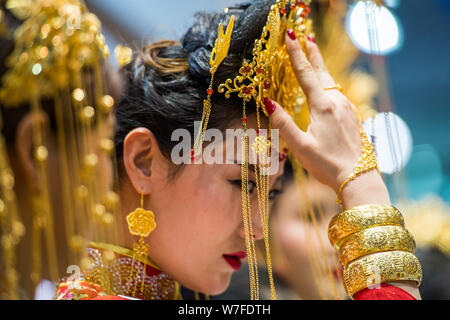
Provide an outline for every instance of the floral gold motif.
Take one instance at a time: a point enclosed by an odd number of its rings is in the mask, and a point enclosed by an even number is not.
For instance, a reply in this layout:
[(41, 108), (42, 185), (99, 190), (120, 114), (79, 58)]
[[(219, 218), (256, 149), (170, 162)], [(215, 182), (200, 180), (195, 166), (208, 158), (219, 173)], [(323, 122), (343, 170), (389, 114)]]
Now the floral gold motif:
[(127, 221), (130, 233), (137, 236), (146, 237), (154, 230), (156, 226), (155, 217), (153, 212), (142, 208), (138, 208), (128, 215), (126, 219)]

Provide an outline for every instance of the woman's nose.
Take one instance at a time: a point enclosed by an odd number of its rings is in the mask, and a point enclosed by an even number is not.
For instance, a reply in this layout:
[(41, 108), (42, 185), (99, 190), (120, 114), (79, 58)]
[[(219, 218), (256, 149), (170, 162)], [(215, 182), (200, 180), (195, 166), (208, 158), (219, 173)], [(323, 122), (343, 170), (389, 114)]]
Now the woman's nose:
[[(246, 229), (247, 229), (250, 236), (255, 240), (260, 240), (264, 238), (264, 233), (263, 228), (259, 214), (258, 210), (257, 209), (253, 210), (257, 211), (250, 216), (249, 215), (247, 221), (248, 225), (248, 229), (243, 224), (240, 230), (240, 235), (244, 240), (245, 238)], [(251, 225), (250, 223), (251, 220)]]

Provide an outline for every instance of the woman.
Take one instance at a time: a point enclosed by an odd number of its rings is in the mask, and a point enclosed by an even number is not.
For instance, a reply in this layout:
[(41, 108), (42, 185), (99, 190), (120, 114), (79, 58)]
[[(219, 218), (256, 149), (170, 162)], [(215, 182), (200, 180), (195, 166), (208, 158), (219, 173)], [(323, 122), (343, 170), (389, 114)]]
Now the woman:
[[(186, 129), (194, 137), (194, 121), (202, 119), (202, 103), (210, 81), (209, 60), (216, 36), (215, 31), (219, 23), (227, 24), (233, 14), (237, 18), (227, 58), (215, 74), (215, 82), (222, 83), (228, 78), (234, 78), (244, 59), (250, 59), (253, 42), (266, 22), (272, 1), (257, 1), (250, 5), (238, 5), (218, 14), (198, 13), (193, 26), (189, 29), (180, 42), (164, 41), (146, 46), (124, 70), (127, 80), (127, 92), (117, 108), (116, 148), (118, 157), (123, 220), (140, 212), (145, 231), (138, 232), (131, 218), (119, 233), (123, 237), (113, 244), (93, 244), (91, 252), (95, 258), (94, 266), (82, 275), (82, 283), (75, 281), (62, 282), (56, 296), (62, 299), (109, 298), (109, 295), (148, 299), (163, 298), (180, 298), (178, 285), (210, 295), (220, 294), (228, 287), (232, 273), (241, 267), (241, 261), (245, 256), (245, 231), (242, 223), (241, 178), (240, 155), (226, 152), (228, 140), (217, 143), (214, 150), (229, 161), (225, 164), (175, 165), (170, 158), (177, 143), (169, 138), (176, 129)], [(291, 29), (284, 36), (291, 63), (299, 84), (305, 92), (311, 109), (311, 122), (307, 132), (302, 132), (279, 104), (267, 98), (264, 102), (272, 127), (278, 129), (294, 155), (310, 174), (336, 191), (353, 170), (361, 155), (361, 139), (358, 121), (355, 117), (352, 104), (337, 90), (323, 90), (335, 84), (324, 65), (318, 48), (310, 36), (306, 46), (307, 57), (303, 52)], [(390, 205), (388, 192), (379, 174), (375, 171), (370, 171), (349, 182), (342, 191), (341, 198), (346, 209), (366, 204)], [(241, 128), (242, 100), (233, 97), (226, 99), (221, 95), (209, 92), (213, 108), (208, 126), (222, 131)], [(402, 292), (409, 297), (420, 298), (415, 284), (400, 282), (388, 288), (403, 288)], [(252, 238), (263, 239), (264, 229), (258, 215), (253, 215)], [(248, 128), (257, 128), (255, 104), (248, 103), (246, 120)], [(270, 194), (272, 199), (281, 185), (281, 169), (270, 177)], [(250, 171), (250, 193), (253, 189), (254, 177)], [(254, 192), (251, 198), (252, 206), (256, 206), (257, 198)], [(112, 276), (121, 268), (127, 270), (117, 277)], [(262, 126), (267, 128), (268, 120), (263, 118)], [(138, 244), (133, 235), (141, 236)], [(145, 213), (134, 208), (141, 208)]]

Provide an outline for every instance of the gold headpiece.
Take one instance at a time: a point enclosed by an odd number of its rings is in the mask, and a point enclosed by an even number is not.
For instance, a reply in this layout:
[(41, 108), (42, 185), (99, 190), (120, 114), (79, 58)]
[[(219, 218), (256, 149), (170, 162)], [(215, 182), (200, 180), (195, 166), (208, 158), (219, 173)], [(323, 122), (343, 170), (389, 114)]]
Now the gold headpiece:
[[(36, 124), (33, 128), (33, 143), (35, 159), (39, 174), (39, 193), (32, 195), (34, 210), (30, 234), (33, 245), (33, 269), (31, 277), (35, 285), (42, 277), (42, 264), (47, 270), (51, 279), (56, 281), (61, 274), (61, 260), (57, 255), (57, 243), (66, 243), (69, 260), (76, 264), (83, 255), (88, 232), (105, 235), (114, 221), (113, 213), (118, 206), (118, 197), (99, 163), (101, 155), (114, 156), (114, 146), (108, 126), (115, 99), (104, 93), (105, 87), (102, 65), (110, 54), (104, 37), (100, 32), (101, 25), (97, 17), (88, 11), (83, 2), (78, 0), (37, 0), (31, 1), (7, 0), (5, 6), (21, 23), (14, 34), (14, 50), (5, 63), (8, 69), (1, 79), (0, 104), (6, 108), (29, 105), (32, 113), (41, 113), (44, 102), (51, 102), (54, 107), (59, 166), (54, 174), (61, 180), (60, 193), (64, 210), (54, 215), (50, 195), (50, 185), (49, 150), (43, 128)], [(64, 228), (56, 224), (55, 217), (65, 216), (59, 223), (64, 223)], [(44, 249), (49, 263), (41, 262)], [(91, 133), (95, 130), (98, 138), (93, 140)], [(45, 249), (41, 247), (41, 236), (44, 237)]]
[(234, 27), (234, 16), (232, 16), (227, 27), (226, 33), (224, 33), (222, 24), (219, 24), (218, 31), (218, 36), (211, 54), (209, 63), (211, 68), (210, 69), (211, 77), (210, 84), (207, 90), (207, 99), (204, 99), (201, 126), (198, 133), (192, 150), (191, 151), (191, 160), (193, 161), (196, 155), (200, 154), (203, 144), (205, 134), (208, 124), (212, 105), (211, 104), (211, 97), (214, 92), (213, 87), (214, 75), (220, 65), (226, 57), (229, 50), (232, 32)]

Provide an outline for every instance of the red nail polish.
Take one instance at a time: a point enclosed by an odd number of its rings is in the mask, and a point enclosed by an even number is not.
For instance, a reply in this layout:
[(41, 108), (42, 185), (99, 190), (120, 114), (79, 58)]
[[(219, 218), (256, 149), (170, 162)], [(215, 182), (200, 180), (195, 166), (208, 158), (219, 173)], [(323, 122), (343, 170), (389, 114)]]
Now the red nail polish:
[(287, 33), (291, 40), (296, 40), (296, 36), (294, 31), (293, 29), (289, 29), (288, 28)]
[(310, 34), (307, 36), (307, 38), (308, 40), (314, 43), (316, 42), (314, 36)]
[(275, 111), (276, 107), (276, 106), (268, 97), (264, 98), (264, 102), (265, 108), (269, 116)]

